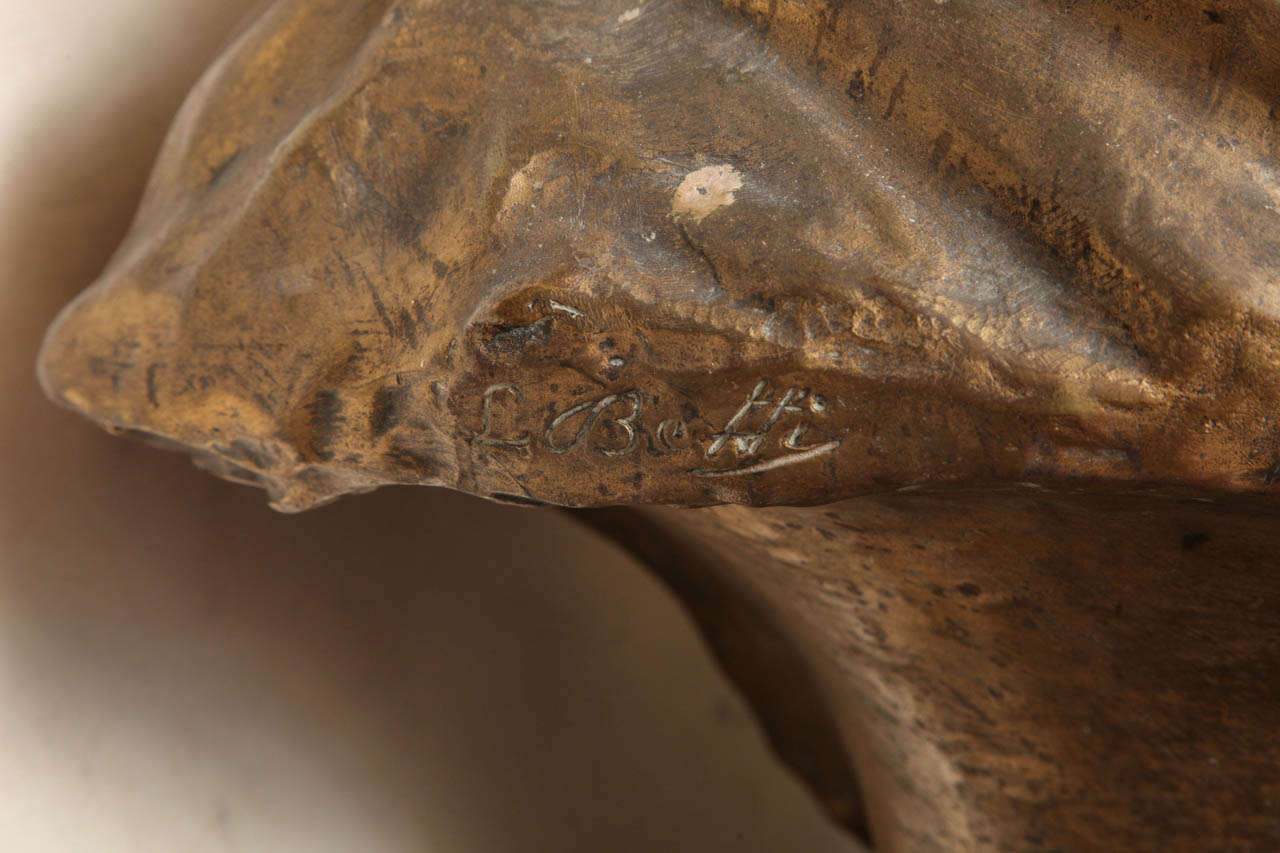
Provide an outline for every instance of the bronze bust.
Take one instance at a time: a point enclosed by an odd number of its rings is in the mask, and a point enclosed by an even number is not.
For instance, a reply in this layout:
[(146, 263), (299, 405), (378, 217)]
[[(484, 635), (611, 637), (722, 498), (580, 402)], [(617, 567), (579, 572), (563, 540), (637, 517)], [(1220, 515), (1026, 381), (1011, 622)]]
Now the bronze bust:
[(777, 746), (839, 820), (883, 849), (1268, 849), (1280, 844), (1280, 532), (1275, 510), (1280, 470), (1280, 163), (1277, 152), (1280, 10), (1259, 0), (1202, 5), (1166, 0), (868, 0), (346, 2), (281, 0), (240, 33), (188, 98), (172, 128), (132, 231), (99, 281), (60, 315), (39, 357), (46, 392), (106, 426), (184, 449), (217, 474), (265, 487), (274, 506), (291, 512), (386, 483), (440, 484), (502, 501), (573, 507), (642, 554), (684, 596), (731, 673), (753, 699)]

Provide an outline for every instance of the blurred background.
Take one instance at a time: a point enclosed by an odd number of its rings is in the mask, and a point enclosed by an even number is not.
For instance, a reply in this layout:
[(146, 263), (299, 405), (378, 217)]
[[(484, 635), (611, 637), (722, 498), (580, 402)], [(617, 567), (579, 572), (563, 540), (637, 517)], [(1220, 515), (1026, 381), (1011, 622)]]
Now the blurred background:
[(32, 368), (39, 337), (58, 309), (97, 275), (126, 228), (159, 142), (181, 98), (239, 18), (255, 4), (241, 0), (0, 0), (0, 590), (0, 849), (7, 851), (568, 851), (854, 851), (773, 758), (740, 696), (725, 682), (675, 600), (634, 561), (561, 513), (503, 507), (435, 489), (387, 489), (298, 516), (275, 515), (260, 492), (216, 481), (180, 457), (114, 438), (42, 399)]

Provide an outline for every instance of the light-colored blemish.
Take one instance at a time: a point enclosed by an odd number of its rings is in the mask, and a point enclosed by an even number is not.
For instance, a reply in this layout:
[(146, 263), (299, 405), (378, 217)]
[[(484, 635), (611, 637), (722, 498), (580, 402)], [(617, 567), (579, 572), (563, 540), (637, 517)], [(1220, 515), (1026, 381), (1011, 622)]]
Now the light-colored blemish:
[(625, 360), (617, 356), (609, 358), (608, 363), (609, 367), (615, 369), (623, 367), (625, 364)]
[(641, 14), (641, 7), (634, 7), (618, 15), (617, 22), (620, 24), (626, 24), (639, 18)]
[(734, 204), (735, 192), (744, 185), (741, 176), (731, 165), (723, 164), (715, 166), (707, 166), (689, 173), (676, 190), (672, 203), (672, 213), (677, 217), (686, 217), (697, 223), (716, 210)]
[(805, 451), (788, 455), (741, 468), (726, 470), (696, 470), (691, 472), (698, 476), (711, 477), (739, 476), (763, 472), (785, 466), (800, 463), (832, 452), (840, 446), (841, 442), (837, 440), (810, 449)]
[(73, 388), (68, 388), (61, 391), (62, 398), (74, 408), (82, 410), (88, 410), (90, 406), (89, 402), (83, 395)]
[(586, 313), (572, 306), (558, 302), (554, 300), (548, 300), (548, 306), (554, 311), (565, 313), (576, 319), (587, 317)]

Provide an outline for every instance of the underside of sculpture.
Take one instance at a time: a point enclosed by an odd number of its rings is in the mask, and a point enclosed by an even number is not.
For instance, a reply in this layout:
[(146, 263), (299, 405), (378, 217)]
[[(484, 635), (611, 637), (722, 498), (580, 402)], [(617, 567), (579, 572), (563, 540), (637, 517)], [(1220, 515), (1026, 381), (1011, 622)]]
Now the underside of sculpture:
[(1280, 159), (1280, 9), (1263, 0), (1194, 4), (1173, 0), (748, 0), (351, 2), (282, 0), (245, 25), (184, 104), (165, 143), (133, 228), (100, 280), (65, 310), (48, 334), (38, 369), (49, 396), (109, 427), (187, 450), (216, 474), (265, 487), (275, 507), (292, 511), (388, 483), (444, 485), (502, 501), (601, 508), (585, 515), (639, 550), (682, 595), (758, 708), (779, 749), (840, 820), (886, 849), (1266, 849), (1280, 843), (1280, 527), (1274, 494), (1280, 482)]

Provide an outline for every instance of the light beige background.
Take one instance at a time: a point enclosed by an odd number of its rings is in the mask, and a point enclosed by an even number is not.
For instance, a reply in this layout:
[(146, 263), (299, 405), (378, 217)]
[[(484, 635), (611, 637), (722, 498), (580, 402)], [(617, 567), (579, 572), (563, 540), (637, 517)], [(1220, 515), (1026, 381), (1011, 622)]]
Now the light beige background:
[(400, 489), (357, 498), (297, 518), (273, 514), (259, 492), (217, 482), (179, 458), (108, 436), (40, 398), (31, 369), (40, 334), (58, 308), (91, 280), (123, 233), (159, 140), (180, 98), (247, 4), (244, 0), (3, 0), (0, 4), (0, 574), (0, 851), (851, 851), (769, 754), (742, 702), (720, 676), (673, 600), (633, 562), (557, 513), (502, 508), (442, 490)]

